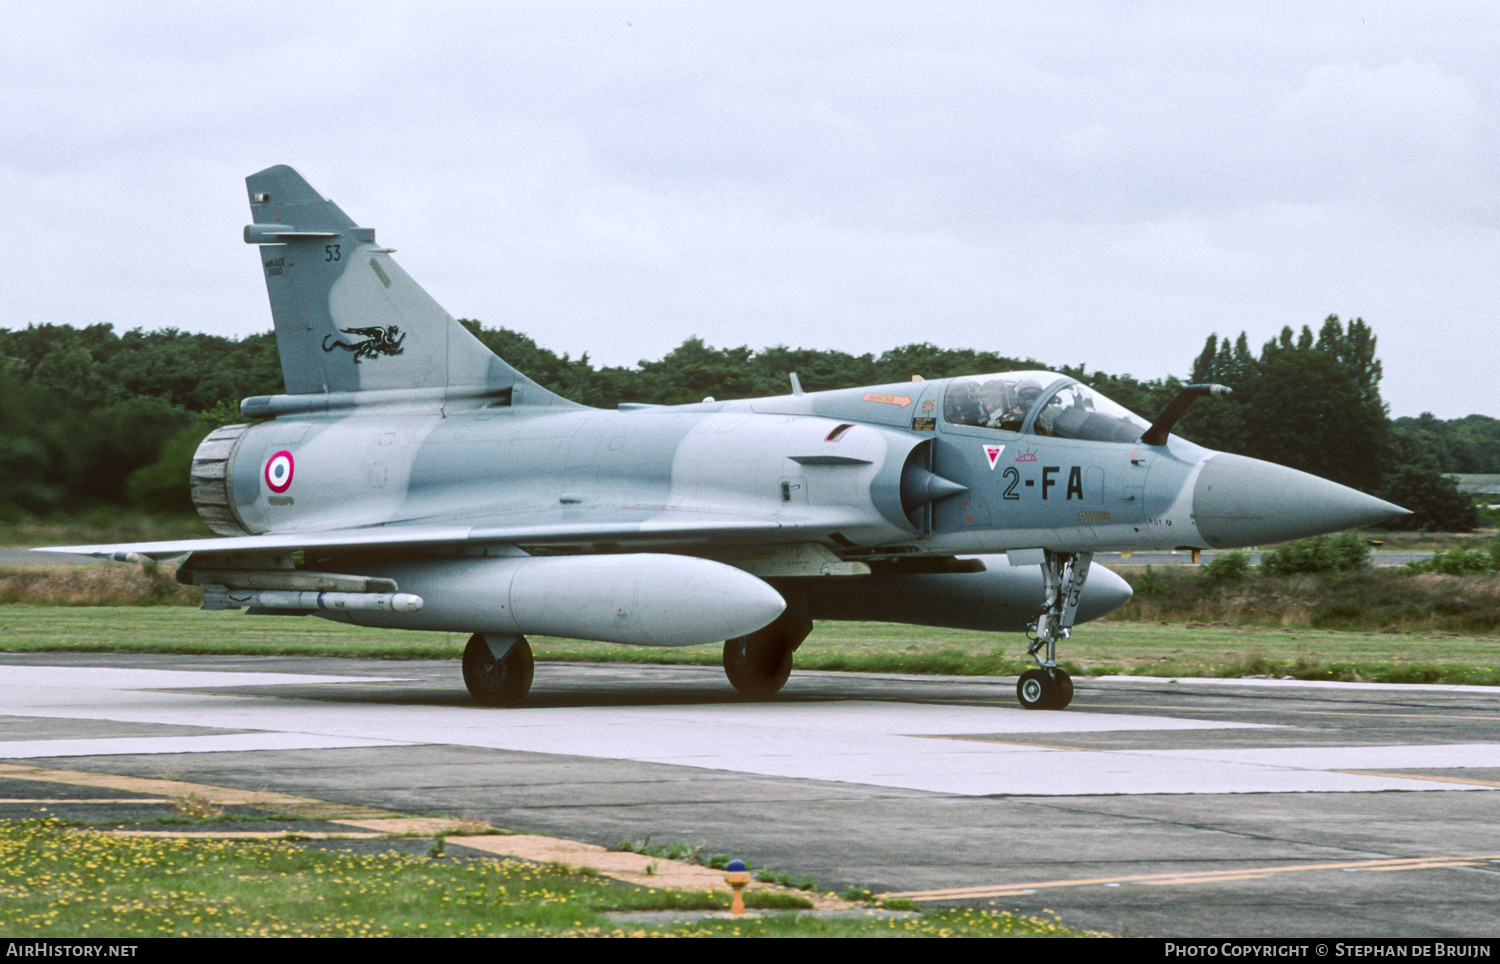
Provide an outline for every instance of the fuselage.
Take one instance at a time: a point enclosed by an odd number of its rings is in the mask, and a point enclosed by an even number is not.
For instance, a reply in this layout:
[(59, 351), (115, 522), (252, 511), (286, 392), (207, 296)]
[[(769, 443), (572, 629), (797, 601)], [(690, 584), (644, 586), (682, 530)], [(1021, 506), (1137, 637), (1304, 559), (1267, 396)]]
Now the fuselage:
[[(517, 404), (455, 406), (427, 400), (361, 405), (326, 412), (285, 415), (245, 428), (226, 466), (226, 495), (241, 532), (267, 533), (424, 524), (529, 527), (532, 545), (547, 546), (547, 524), (572, 532), (592, 521), (611, 531), (638, 524), (642, 531), (688, 520), (748, 523), (732, 540), (742, 544), (816, 541), (847, 557), (989, 553), (1041, 548), (1067, 552), (1253, 545), (1283, 533), (1273, 519), (1277, 485), (1294, 478), (1338, 505), (1295, 524), (1299, 535), (1342, 528), (1379, 501), (1283, 467), (1239, 459), (1262, 469), (1254, 483), (1227, 497), (1221, 471), (1217, 503), (1196, 484), (1206, 465), (1224, 456), (1173, 436), (1160, 446), (1138, 441), (1146, 423), (1071, 379), (1051, 373), (1027, 372), (891, 384), (745, 400), (619, 410)], [(675, 546), (679, 540), (636, 534), (630, 550)], [(1233, 518), (1228, 538), (1199, 522), (1205, 516)]]

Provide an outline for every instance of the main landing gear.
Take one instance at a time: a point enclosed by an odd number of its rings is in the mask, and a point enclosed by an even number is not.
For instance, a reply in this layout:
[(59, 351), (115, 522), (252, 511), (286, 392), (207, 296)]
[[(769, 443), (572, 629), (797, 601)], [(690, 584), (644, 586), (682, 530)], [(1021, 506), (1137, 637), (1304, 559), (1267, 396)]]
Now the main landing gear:
[(476, 633), (469, 638), (462, 659), (464, 681), (473, 699), (483, 706), (508, 707), (518, 705), (529, 692), (534, 672), (534, 658), (528, 642), (524, 636), (489, 635)]
[(1059, 639), (1067, 639), (1076, 617), (1078, 605), (1093, 553), (1066, 553), (1047, 550), (1042, 567), (1045, 590), (1045, 601), (1037, 620), (1028, 652), (1038, 663), (1038, 668), (1024, 672), (1017, 682), (1017, 698), (1024, 709), (1063, 709), (1071, 702), (1074, 688), (1070, 675), (1058, 667), (1056, 661), (1056, 644)]
[(772, 623), (748, 635), (727, 640), (724, 645), (723, 664), (727, 679), (740, 694), (754, 698), (767, 698), (775, 695), (788, 680), (793, 664), (793, 654), (811, 632), (812, 627), (805, 596), (799, 589), (777, 587), (788, 601), (787, 609)]

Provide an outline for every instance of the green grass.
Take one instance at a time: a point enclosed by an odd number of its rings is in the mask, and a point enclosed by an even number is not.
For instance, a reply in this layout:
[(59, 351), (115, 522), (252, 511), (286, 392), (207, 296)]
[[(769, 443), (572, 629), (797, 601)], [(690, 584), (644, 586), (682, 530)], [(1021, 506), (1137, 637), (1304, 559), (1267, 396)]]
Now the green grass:
[[(1290, 675), (1307, 679), (1500, 684), (1500, 637), (1436, 632), (1377, 632), (1306, 628), (1108, 620), (1082, 626), (1059, 648), (1067, 670), (1080, 675), (1116, 674), (1194, 676)], [(183, 607), (83, 607), (0, 605), (0, 651), (129, 652), (271, 655), (318, 655), (402, 659), (459, 659), (466, 635), (362, 629), (315, 618), (252, 617), (236, 612), (206, 613)], [(1024, 637), (878, 623), (820, 622), (796, 655), (796, 668), (920, 674), (1015, 675), (1029, 666)], [(721, 665), (720, 646), (650, 649), (535, 636), (531, 641), (538, 660)]]
[(211, 613), (180, 606), (140, 607), (100, 607), (0, 605), (0, 651), (131, 652), (268, 655), (325, 655), (405, 659), (444, 658), (461, 656), (466, 635), (360, 629), (313, 617), (250, 617), (238, 611)]
[[(1108, 620), (1080, 626), (1059, 648), (1064, 667), (1076, 675), (1132, 675), (1221, 677), (1267, 675), (1319, 680), (1446, 683), (1500, 685), (1500, 638), (1441, 633), (1358, 632), (1306, 628), (1130, 622)], [(1011, 676), (1033, 667), (1020, 634), (1005, 635), (860, 622), (820, 622), (794, 658), (796, 668), (888, 673)], [(541, 639), (532, 642), (539, 660), (620, 661), (720, 665), (721, 655), (718, 647), (639, 651), (600, 643)]]
[(44, 820), (0, 823), (0, 930), (13, 937), (459, 936), (1081, 936), (1053, 921), (985, 911), (938, 911), (911, 917), (828, 919), (787, 913), (742, 920), (703, 920), (658, 925), (616, 924), (603, 914), (610, 911), (704, 911), (728, 907), (724, 893), (640, 888), (558, 866), (488, 859), (438, 859), (395, 853), (363, 855), (277, 843), (128, 837), (66, 827)]

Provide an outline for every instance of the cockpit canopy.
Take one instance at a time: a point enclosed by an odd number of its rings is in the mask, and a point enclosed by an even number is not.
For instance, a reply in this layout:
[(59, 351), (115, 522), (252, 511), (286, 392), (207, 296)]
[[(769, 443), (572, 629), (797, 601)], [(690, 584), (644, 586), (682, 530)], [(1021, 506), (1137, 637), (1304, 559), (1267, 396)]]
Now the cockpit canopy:
[(954, 378), (948, 385), (944, 399), (944, 416), (946, 423), (1045, 436), (1094, 441), (1135, 442), (1150, 425), (1120, 405), (1074, 379), (1047, 371), (1023, 371)]

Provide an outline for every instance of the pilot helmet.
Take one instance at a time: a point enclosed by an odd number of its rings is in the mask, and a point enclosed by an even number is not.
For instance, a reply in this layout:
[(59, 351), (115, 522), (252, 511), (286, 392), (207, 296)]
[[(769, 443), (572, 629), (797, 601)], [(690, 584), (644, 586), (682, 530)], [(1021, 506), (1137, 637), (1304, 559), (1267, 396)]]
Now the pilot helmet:
[(1021, 407), (1028, 410), (1033, 406), (1042, 394), (1042, 387), (1036, 382), (1028, 380), (1021, 383), (1017, 390), (1017, 398)]

